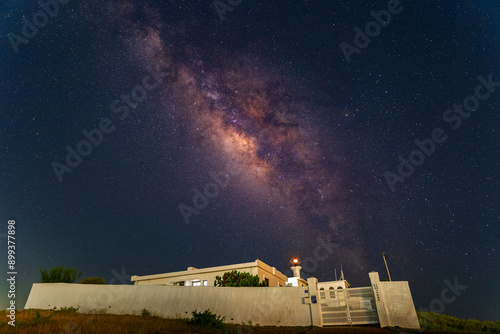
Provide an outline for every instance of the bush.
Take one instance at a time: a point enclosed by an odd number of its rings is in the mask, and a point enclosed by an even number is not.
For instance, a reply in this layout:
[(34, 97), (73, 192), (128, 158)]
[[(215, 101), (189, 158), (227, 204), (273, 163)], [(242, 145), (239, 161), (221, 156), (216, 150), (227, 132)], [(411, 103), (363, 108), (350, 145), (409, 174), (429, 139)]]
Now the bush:
[(151, 314), (148, 310), (144, 308), (141, 312), (141, 316), (146, 317), (151, 315)]
[(421, 328), (432, 331), (436, 331), (454, 333), (500, 333), (500, 322), (484, 321), (480, 321), (473, 319), (460, 319), (452, 316), (430, 312), (417, 311), (417, 316), (418, 316)]
[(62, 307), (58, 309), (57, 310), (54, 306), (54, 312), (57, 313), (74, 313), (78, 311), (79, 309), (79, 307), (76, 308), (72, 307)]
[(240, 272), (233, 270), (234, 271), (224, 273), (223, 277), (217, 276), (214, 282), (214, 286), (218, 287), (222, 286), (223, 287), (263, 287), (268, 286), (267, 282), (263, 281), (259, 283), (259, 279), (258, 275), (252, 275), (248, 273)]
[(48, 321), (52, 316), (52, 314), (48, 315), (50, 316), (45, 316), (41, 315), (39, 311), (37, 310), (35, 314), (35, 316), (31, 322), (31, 323), (35, 325), (44, 323)]
[(53, 268), (48, 271), (46, 269), (42, 270), (41, 267), (39, 270), (41, 274), (41, 280), (40, 278), (41, 283), (59, 283), (57, 282), (66, 283), (72, 283), (81, 276), (81, 271), (79, 274), (75, 268), (64, 268), (59, 266)]
[(90, 277), (84, 278), (80, 281), (77, 283), (84, 284), (106, 284), (105, 279), (102, 277), (97, 277), (93, 276), (95, 277)]
[(225, 318), (212, 313), (209, 309), (203, 312), (192, 311), (192, 318), (189, 322), (190, 325), (198, 326), (209, 329), (224, 329), (224, 325), (223, 322)]

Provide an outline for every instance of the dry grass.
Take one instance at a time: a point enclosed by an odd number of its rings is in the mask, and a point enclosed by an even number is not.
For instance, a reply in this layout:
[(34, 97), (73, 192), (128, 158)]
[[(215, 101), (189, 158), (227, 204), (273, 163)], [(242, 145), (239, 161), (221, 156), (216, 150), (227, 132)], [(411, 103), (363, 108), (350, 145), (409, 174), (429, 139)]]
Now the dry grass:
[[(152, 316), (128, 315), (96, 314), (82, 314), (78, 312), (56, 312), (52, 310), (24, 310), (16, 312), (16, 328), (7, 324), (8, 320), (6, 311), (0, 311), (0, 333), (45, 334), (120, 334), (124, 333), (131, 334), (184, 333), (222, 333), (257, 334), (266, 334), (275, 333), (279, 334), (292, 333), (322, 334), (331, 333), (342, 334), (346, 333), (353, 334), (382, 334), (386, 333), (393, 334), (404, 332), (399, 329), (382, 329), (375, 326), (370, 327), (365, 326), (320, 328), (316, 327), (264, 327), (233, 325), (225, 325), (225, 330), (210, 330), (189, 325), (187, 319), (168, 319)], [(409, 331), (414, 334), (419, 331)]]
[[(0, 333), (52, 334), (77, 334), (94, 333), (119, 334), (123, 333), (138, 334), (163, 333), (210, 333), (210, 331), (191, 327), (187, 323), (188, 319), (167, 319), (151, 316), (144, 317), (137, 315), (86, 314), (81, 314), (77, 312), (69, 313), (62, 313), (51, 311), (39, 310), (40, 317), (37, 318), (36, 310), (23, 310), (16, 312), (16, 326), (15, 328), (7, 324), (9, 320), (4, 310), (2, 313), (0, 327)], [(53, 315), (47, 319), (43, 317), (48, 317)]]

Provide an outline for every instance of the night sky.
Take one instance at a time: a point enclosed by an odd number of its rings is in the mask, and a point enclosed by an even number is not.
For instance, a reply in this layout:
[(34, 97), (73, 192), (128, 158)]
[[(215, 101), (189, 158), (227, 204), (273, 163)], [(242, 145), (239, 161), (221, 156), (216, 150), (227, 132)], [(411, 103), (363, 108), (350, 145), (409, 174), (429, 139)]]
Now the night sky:
[[(499, 148), (500, 104), (500, 8), (497, 0), (409, 1), (388, 4), (384, 1), (215, 1), (60, 0), (63, 4), (45, 8), (53, 15), (37, 14), (42, 8), (35, 0), (19, 0), (0, 3), (0, 207), (2, 268), (7, 276), (7, 220), (16, 220), (17, 304), (23, 308), (32, 284), (40, 281), (38, 268), (75, 267), (86, 276), (101, 276), (113, 284), (130, 283), (129, 275), (143, 275), (261, 260), (290, 276), (288, 261), (293, 255), (303, 259), (303, 277), (315, 276), (321, 281), (334, 280), (341, 267), (353, 287), (369, 285), (368, 272), (377, 270), (384, 279), (387, 275), (381, 253), (385, 251), (392, 279), (409, 281), (416, 308), (425, 308), (464, 318), (500, 321), (500, 239)], [(447, 280), (468, 288), (456, 290), (454, 302), (440, 303)], [(0, 308), (8, 306), (6, 279), (1, 280)]]

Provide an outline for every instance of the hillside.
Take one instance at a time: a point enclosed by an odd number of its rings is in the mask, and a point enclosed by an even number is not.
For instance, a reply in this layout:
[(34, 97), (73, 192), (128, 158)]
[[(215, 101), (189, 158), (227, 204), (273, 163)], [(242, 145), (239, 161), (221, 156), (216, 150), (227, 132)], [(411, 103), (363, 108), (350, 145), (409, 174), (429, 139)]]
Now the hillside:
[(23, 310), (16, 313), (16, 328), (7, 324), (8, 319), (6, 311), (1, 311), (0, 333), (20, 333), (24, 334), (45, 333), (59, 333), (70, 334), (91, 333), (114, 334), (128, 333), (133, 334), (180, 333), (245, 333), (334, 333), (340, 334), (345, 333), (355, 334), (370, 333), (445, 333), (500, 333), (500, 321), (496, 322), (458, 319), (454, 317), (428, 312), (418, 312), (419, 319), (422, 330), (404, 330), (397, 328), (382, 328), (363, 326), (322, 328), (300, 327), (261, 327), (250, 324), (232, 325), (224, 324), (224, 330), (209, 329), (188, 324), (189, 319), (165, 319), (149, 315), (82, 314), (71, 310), (48, 311), (44, 310)]

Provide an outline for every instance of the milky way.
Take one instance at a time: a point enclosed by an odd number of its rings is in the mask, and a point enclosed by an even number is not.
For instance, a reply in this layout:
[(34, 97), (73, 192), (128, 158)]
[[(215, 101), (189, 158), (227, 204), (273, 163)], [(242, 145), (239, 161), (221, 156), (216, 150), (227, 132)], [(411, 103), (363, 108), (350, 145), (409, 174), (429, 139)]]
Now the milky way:
[[(247, 194), (263, 196), (270, 207), (278, 208), (287, 224), (309, 224), (311, 219), (324, 219), (332, 230), (344, 221), (333, 219), (339, 188), (339, 175), (343, 172), (340, 165), (331, 168), (332, 162), (321, 147), (321, 129), (313, 101), (305, 101), (299, 94), (299, 89), (285, 74), (240, 50), (227, 57), (223, 64), (207, 65), (203, 58), (218, 58), (219, 49), (209, 57), (199, 56), (192, 45), (188, 45), (177, 35), (178, 30), (164, 34), (150, 26), (129, 23), (126, 16), (122, 18), (130, 27), (125, 33), (130, 34), (126, 43), (145, 65), (149, 62), (166, 64), (170, 67), (171, 79), (164, 84), (163, 96), (164, 106), (176, 104), (175, 119), (185, 127), (195, 147), (203, 147), (205, 155), (215, 157), (223, 162), (233, 161), (244, 172), (239, 179), (239, 186), (245, 189)], [(133, 11), (128, 4), (120, 4), (121, 8), (125, 8), (128, 16), (132, 15)]]
[[(1, 53), (2, 154), (0, 180), (1, 215), (5, 221), (15, 218), (20, 227), (20, 260), (25, 264), (25, 296), (32, 282), (38, 282), (38, 268), (61, 265), (80, 269), (91, 275), (108, 277), (112, 269), (141, 275), (251, 261), (257, 257), (285, 273), (291, 256), (302, 257), (305, 275), (331, 281), (342, 265), (348, 281), (355, 286), (368, 284), (368, 271), (386, 272), (381, 253), (385, 251), (393, 279), (409, 281), (416, 306), (426, 307), (443, 291), (443, 280), (456, 277), (471, 288), (445, 309), (452, 314), (493, 319), (499, 298), (490, 292), (498, 273), (498, 144), (498, 89), (465, 120), (406, 181), (393, 193), (384, 178), (385, 170), (394, 170), (399, 155), (407, 156), (435, 127), (446, 126), (441, 119), (444, 111), (475, 89), (478, 76), (491, 76), (498, 82), (499, 16), (495, 5), (461, 0), (452, 3), (429, 1), (402, 1), (403, 10), (348, 64), (339, 45), (353, 42), (354, 27), (363, 27), (374, 18), (369, 13), (385, 6), (382, 2), (243, 1), (221, 20), (210, 1), (87, 0), (69, 2), (27, 43), (20, 43), (17, 54), (6, 37)], [(92, 130), (106, 118), (116, 127), (59, 183), (50, 163), (64, 160), (67, 146), (75, 147), (85, 138), (82, 130)], [(22, 33), (23, 17), (32, 18), (38, 7), (36, 2), (2, 3), (2, 36), (10, 32)], [(159, 83), (133, 106), (122, 98), (132, 99), (153, 69), (158, 67)], [(129, 110), (127, 118), (115, 112), (114, 102)], [(206, 201), (194, 201), (206, 189), (214, 190)], [(318, 254), (319, 245), (330, 245)]]

